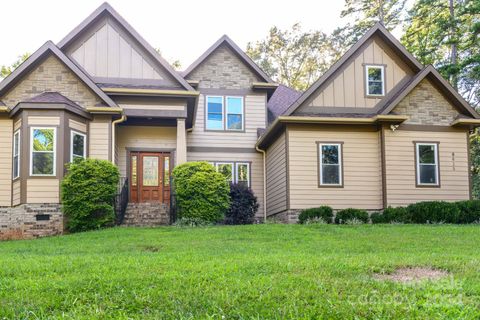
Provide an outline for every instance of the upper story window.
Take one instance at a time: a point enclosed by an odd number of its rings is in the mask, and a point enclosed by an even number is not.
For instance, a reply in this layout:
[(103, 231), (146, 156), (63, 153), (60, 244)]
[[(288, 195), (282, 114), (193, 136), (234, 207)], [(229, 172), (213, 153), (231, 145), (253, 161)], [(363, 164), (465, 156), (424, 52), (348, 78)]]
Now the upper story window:
[(70, 158), (72, 163), (75, 159), (85, 159), (86, 157), (86, 135), (78, 132), (72, 131), (71, 132), (71, 147)]
[(343, 185), (342, 176), (342, 143), (318, 143), (319, 167), (319, 186), (336, 186), (338, 187)]
[(13, 179), (19, 178), (20, 174), (20, 130), (18, 130), (14, 133), (13, 142)]
[(422, 186), (439, 186), (438, 154), (438, 143), (415, 143), (416, 155), (416, 173), (417, 185)]
[(31, 143), (30, 164), (30, 175), (37, 176), (54, 176), (56, 171), (55, 165), (56, 161), (56, 128), (31, 128), (31, 135), (30, 139)]
[(231, 131), (244, 131), (244, 104), (243, 97), (227, 96), (226, 97), (220, 96), (206, 96), (206, 130)]
[(366, 96), (385, 96), (385, 85), (384, 66), (374, 65), (366, 65)]

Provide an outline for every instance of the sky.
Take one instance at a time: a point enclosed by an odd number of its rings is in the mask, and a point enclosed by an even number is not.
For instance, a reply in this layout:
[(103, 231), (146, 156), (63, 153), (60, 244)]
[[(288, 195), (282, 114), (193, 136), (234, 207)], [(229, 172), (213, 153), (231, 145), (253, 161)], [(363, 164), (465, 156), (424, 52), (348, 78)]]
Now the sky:
[[(111, 0), (107, 1), (155, 48), (159, 48), (163, 56), (170, 62), (177, 60), (181, 61), (181, 69), (184, 69), (225, 33), (244, 50), (248, 42), (260, 40), (266, 37), (269, 29), (274, 25), (283, 29), (289, 28), (295, 23), (300, 22), (305, 30), (321, 30), (328, 33), (343, 23), (339, 18), (345, 0), (243, 0), (239, 1), (217, 0)], [(3, 41), (0, 50), (0, 65), (10, 65), (22, 54), (26, 52), (32, 53), (48, 40), (58, 42), (101, 4), (104, 0), (26, 0), (22, 1), (2, 0), (0, 6), (2, 13), (0, 37)]]

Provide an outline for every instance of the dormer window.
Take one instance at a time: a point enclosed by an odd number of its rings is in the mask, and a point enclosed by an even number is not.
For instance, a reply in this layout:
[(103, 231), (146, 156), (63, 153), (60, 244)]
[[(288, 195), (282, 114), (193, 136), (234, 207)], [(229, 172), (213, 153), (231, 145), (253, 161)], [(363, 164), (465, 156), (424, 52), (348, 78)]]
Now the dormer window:
[(384, 66), (378, 65), (366, 65), (366, 96), (385, 96), (385, 85)]

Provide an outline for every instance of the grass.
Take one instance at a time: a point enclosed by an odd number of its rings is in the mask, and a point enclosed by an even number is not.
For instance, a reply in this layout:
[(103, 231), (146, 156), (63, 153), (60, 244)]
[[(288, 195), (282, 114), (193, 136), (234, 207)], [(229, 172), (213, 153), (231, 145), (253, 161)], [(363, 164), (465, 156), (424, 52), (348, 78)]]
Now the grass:
[[(384, 319), (392, 318), (441, 319), (480, 319), (480, 226), (365, 225), (361, 226), (303, 225), (253, 225), (229, 227), (183, 228), (168, 227), (151, 229), (119, 228), (37, 240), (0, 242), (0, 318), (36, 319), (41, 318), (124, 318), (227, 319), (302, 318), (306, 319), (321, 318), (349, 319), (354, 318)], [(401, 266), (430, 266), (448, 271), (452, 275), (439, 281), (405, 284), (376, 280), (372, 276), (377, 272), (390, 272)]]

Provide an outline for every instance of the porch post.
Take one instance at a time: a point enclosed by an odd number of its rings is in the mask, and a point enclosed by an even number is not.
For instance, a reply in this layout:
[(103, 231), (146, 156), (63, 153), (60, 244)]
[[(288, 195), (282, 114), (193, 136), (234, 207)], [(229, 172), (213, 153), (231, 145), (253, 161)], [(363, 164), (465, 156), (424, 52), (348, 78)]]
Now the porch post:
[(177, 129), (176, 150), (176, 165), (178, 165), (186, 162), (187, 160), (187, 147), (186, 138), (185, 119), (179, 119), (181, 118), (177, 119)]

